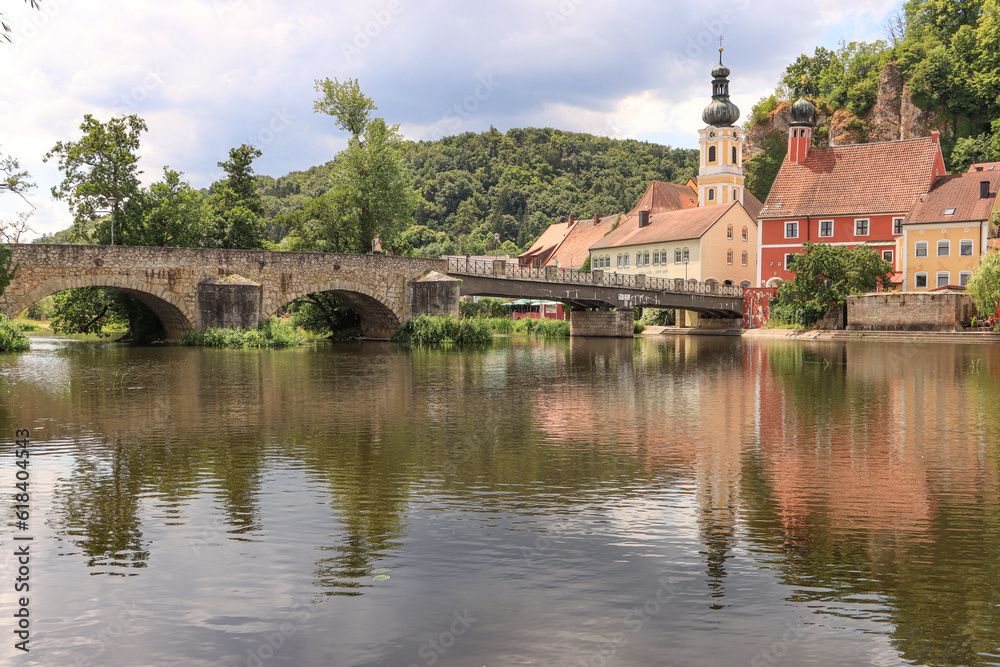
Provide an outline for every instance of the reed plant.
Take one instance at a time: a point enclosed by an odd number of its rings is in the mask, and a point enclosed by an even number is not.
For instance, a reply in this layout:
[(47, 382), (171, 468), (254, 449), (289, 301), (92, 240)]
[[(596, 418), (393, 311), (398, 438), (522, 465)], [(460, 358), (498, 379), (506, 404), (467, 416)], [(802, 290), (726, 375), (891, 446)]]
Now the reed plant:
[(5, 315), (0, 315), (0, 351), (8, 351), (15, 352), (26, 351), (31, 347), (28, 339), (24, 334), (20, 324)]
[(285, 318), (280, 319), (272, 317), (260, 323), (258, 327), (253, 329), (241, 328), (208, 328), (203, 332), (191, 330), (186, 333), (179, 341), (179, 345), (212, 347), (247, 348), (277, 348), (300, 345), (305, 341), (305, 334)]

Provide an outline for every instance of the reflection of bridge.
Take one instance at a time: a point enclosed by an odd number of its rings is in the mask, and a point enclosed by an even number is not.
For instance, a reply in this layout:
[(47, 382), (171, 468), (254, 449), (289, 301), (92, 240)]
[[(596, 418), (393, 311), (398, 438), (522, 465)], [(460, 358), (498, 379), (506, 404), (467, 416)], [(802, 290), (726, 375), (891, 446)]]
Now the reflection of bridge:
[(362, 335), (386, 339), (400, 324), (421, 313), (458, 314), (459, 284), (462, 294), (543, 298), (581, 307), (664, 307), (698, 311), (710, 317), (738, 317), (742, 310), (742, 290), (738, 287), (592, 272), (510, 266), (503, 262), (426, 259), (371, 255), (157, 247), (17, 244), (10, 246), (19, 269), (0, 299), (0, 312), (13, 316), (44, 297), (68, 289), (87, 287), (111, 287), (142, 301), (160, 318), (169, 340), (176, 340), (189, 330), (215, 326), (249, 326), (276, 313), (292, 301), (312, 293), (333, 292), (360, 314)]
[(577, 307), (596, 308), (617, 307), (621, 308), (642, 307), (673, 308), (700, 312), (710, 317), (741, 318), (743, 306), (743, 289), (737, 286), (634, 275), (618, 274), (602, 270), (586, 271), (567, 270), (554, 267), (535, 267), (507, 264), (504, 260), (489, 261), (457, 259), (453, 258), (448, 261), (447, 274), (463, 279), (461, 294), (544, 299), (563, 302)]

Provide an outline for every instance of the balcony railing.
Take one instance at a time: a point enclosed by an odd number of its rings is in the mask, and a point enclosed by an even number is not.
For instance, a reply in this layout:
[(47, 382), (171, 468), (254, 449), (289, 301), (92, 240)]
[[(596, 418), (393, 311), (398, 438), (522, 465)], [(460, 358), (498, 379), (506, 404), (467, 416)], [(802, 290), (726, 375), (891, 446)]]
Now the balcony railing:
[(448, 272), (452, 274), (469, 275), (554, 283), (567, 283), (646, 290), (651, 291), (736, 297), (743, 298), (743, 288), (736, 285), (727, 285), (716, 282), (701, 282), (694, 280), (649, 277), (644, 275), (609, 273), (603, 270), (586, 271), (563, 269), (552, 266), (541, 267), (526, 265), (510, 264), (503, 260), (476, 260), (460, 258), (449, 258)]

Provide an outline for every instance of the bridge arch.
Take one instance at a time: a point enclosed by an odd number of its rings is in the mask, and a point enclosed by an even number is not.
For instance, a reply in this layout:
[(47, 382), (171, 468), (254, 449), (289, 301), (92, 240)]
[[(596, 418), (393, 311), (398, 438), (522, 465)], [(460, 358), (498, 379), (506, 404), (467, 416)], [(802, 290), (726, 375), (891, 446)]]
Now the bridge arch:
[(331, 293), (344, 301), (356, 311), (360, 319), (360, 334), (366, 338), (389, 339), (403, 322), (402, 313), (398, 313), (362, 285), (346, 285), (334, 280), (332, 284), (319, 284), (303, 288), (282, 296), (284, 303), (266, 303), (262, 316), (266, 318), (277, 314), (288, 304), (311, 294), (324, 293)]
[(17, 294), (9, 294), (3, 309), (4, 313), (10, 317), (14, 317), (33, 304), (48, 296), (72, 289), (95, 287), (114, 289), (136, 299), (148, 307), (160, 321), (168, 340), (177, 340), (193, 327), (192, 319), (182, 310), (183, 304), (176, 303), (169, 292), (146, 284), (127, 275), (120, 276), (95, 274), (78, 276), (73, 278), (55, 277), (44, 280), (29, 289)]

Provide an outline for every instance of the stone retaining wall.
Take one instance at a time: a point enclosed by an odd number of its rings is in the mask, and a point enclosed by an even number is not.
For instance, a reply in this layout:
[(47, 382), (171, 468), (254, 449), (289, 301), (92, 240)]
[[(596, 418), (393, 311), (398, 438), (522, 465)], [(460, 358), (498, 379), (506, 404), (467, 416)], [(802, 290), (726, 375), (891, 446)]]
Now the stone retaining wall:
[(918, 292), (858, 295), (848, 298), (848, 330), (866, 330), (955, 331), (964, 330), (960, 322), (969, 320), (975, 311), (971, 296), (963, 293), (947, 292), (936, 293)]

